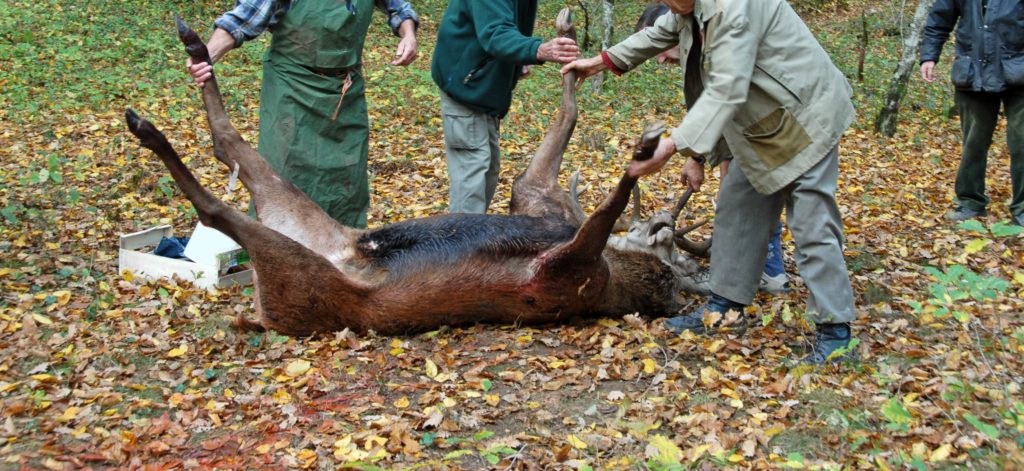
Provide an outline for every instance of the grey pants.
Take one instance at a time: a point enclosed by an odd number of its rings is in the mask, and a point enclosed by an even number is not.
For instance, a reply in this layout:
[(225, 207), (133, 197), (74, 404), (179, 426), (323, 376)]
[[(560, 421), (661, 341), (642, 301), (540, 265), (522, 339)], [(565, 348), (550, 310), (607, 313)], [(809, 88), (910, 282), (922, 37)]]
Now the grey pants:
[(787, 225), (795, 241), (797, 269), (809, 290), (807, 316), (816, 323), (838, 323), (855, 320), (854, 297), (842, 250), (842, 221), (835, 198), (838, 173), (838, 146), (821, 161), (779, 192), (768, 195), (759, 194), (746, 178), (740, 165), (733, 165), (722, 183), (718, 208), (714, 220), (713, 249), (711, 256), (711, 292), (735, 302), (749, 304), (753, 301), (767, 255), (769, 237), (785, 206), (787, 214)]
[(499, 119), (473, 110), (461, 104), (442, 92), (441, 97), (441, 110), (444, 132), (450, 184), (449, 199), (449, 213), (485, 213), (494, 195), (500, 170)]

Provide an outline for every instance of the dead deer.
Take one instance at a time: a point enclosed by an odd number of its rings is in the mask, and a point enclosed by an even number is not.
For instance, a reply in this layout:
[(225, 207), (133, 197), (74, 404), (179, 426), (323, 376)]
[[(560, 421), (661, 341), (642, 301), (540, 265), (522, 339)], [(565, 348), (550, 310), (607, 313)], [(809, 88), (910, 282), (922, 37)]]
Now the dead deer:
[[(162, 160), (203, 223), (225, 233), (248, 251), (255, 271), (257, 321), (250, 321), (241, 314), (235, 324), (242, 328), (264, 328), (298, 336), (348, 329), (389, 334), (402, 334), (476, 322), (528, 324), (549, 323), (585, 315), (599, 316), (635, 313), (662, 315), (677, 310), (677, 294), (697, 266), (672, 250), (676, 236), (674, 220), (662, 220), (644, 235), (608, 242), (612, 227), (624, 209), (638, 178), (626, 171), (615, 188), (589, 217), (556, 180), (565, 150), (577, 120), (575, 77), (570, 74), (562, 78), (563, 98), (559, 113), (526, 171), (514, 181), (510, 215), (449, 214), (404, 221), (369, 230), (350, 228), (333, 221), (297, 188), (280, 177), (230, 124), (215, 76), (201, 90), (213, 138), (215, 157), (237, 173), (252, 195), (259, 220), (229, 206), (201, 186), (160, 131), (130, 110), (125, 113), (130, 131)], [(179, 19), (179, 35), (193, 61), (209, 61), (205, 43)], [(650, 125), (639, 139), (633, 158), (641, 161), (650, 157), (664, 126)], [(556, 23), (561, 35), (574, 35), (568, 10), (562, 10)]]

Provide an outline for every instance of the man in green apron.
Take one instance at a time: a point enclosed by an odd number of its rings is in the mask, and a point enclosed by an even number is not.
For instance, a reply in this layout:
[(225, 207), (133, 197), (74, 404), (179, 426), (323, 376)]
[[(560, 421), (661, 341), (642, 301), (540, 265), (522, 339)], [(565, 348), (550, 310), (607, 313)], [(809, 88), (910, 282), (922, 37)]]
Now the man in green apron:
[[(415, 35), (418, 18), (408, 2), (397, 0), (238, 0), (234, 9), (217, 18), (214, 32), (207, 44), (213, 62), (217, 62), (225, 53), (269, 29), (273, 36), (263, 62), (263, 85), (261, 91), (259, 153), (282, 175), (299, 188), (335, 219), (346, 226), (366, 227), (369, 196), (367, 170), (369, 129), (364, 79), (360, 69), (363, 47), (374, 6), (385, 11), (393, 31), (402, 38), (392, 65), (407, 65), (415, 59), (417, 46)], [(210, 77), (212, 66), (206, 63), (194, 64), (188, 61), (189, 72), (200, 86)]]

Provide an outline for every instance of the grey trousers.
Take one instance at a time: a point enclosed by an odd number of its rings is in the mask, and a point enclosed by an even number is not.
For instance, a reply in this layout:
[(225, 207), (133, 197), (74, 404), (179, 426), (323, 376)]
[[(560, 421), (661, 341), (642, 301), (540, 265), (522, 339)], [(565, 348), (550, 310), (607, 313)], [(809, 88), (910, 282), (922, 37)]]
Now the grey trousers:
[(740, 165), (733, 165), (722, 183), (719, 203), (714, 221), (713, 246), (711, 257), (711, 292), (733, 301), (747, 305), (753, 301), (767, 255), (768, 238), (784, 207), (787, 214), (787, 225), (795, 241), (797, 268), (809, 291), (806, 313), (816, 323), (840, 323), (855, 320), (854, 297), (841, 245), (843, 238), (841, 217), (835, 198), (838, 173), (838, 146), (821, 161), (779, 192), (768, 195), (759, 194), (746, 178)]
[(485, 213), (494, 195), (498, 180), (500, 168), (499, 127), (501, 122), (498, 118), (470, 109), (441, 92), (441, 110), (445, 141), (449, 178), (449, 213)]

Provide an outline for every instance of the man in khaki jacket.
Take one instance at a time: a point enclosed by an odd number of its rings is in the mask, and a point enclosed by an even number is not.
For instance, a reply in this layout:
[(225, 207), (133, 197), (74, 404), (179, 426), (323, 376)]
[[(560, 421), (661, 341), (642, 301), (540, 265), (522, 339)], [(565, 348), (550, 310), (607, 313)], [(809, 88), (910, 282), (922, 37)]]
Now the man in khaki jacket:
[(698, 190), (704, 179), (704, 155), (710, 154), (723, 136), (736, 160), (722, 184), (714, 228), (711, 268), (711, 297), (695, 312), (667, 320), (666, 325), (676, 331), (718, 330), (739, 312), (738, 324), (745, 329), (744, 307), (752, 302), (766, 257), (769, 234), (785, 206), (788, 225), (796, 243), (798, 269), (810, 291), (806, 313), (816, 323), (817, 333), (813, 351), (801, 361), (816, 364), (852, 358), (846, 350), (851, 340), (850, 322), (855, 319), (854, 298), (842, 250), (842, 221), (836, 201), (839, 139), (854, 119), (850, 85), (785, 0), (662, 0), (673, 12), (594, 58), (579, 60), (563, 67), (563, 73), (576, 69), (582, 80), (605, 69), (620, 74), (678, 44), (681, 58), (699, 52), (704, 91), (671, 136), (662, 139), (651, 161), (631, 163), (630, 174), (645, 175), (659, 171), (676, 152), (688, 158), (682, 176), (687, 185)]

